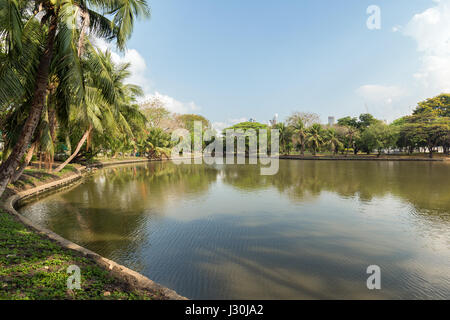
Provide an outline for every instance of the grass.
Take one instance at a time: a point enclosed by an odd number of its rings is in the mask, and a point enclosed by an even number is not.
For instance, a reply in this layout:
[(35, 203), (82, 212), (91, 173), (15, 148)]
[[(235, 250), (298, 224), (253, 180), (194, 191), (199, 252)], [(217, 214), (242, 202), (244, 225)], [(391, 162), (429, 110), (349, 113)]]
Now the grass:
[[(59, 172), (50, 172), (45, 169), (39, 169), (35, 167), (30, 167), (24, 170), (23, 174), (20, 177), (16, 182), (8, 184), (8, 189), (9, 189), (15, 192), (19, 192), (36, 186), (56, 180), (77, 172), (75, 165), (69, 164)], [(11, 195), (8, 191), (5, 195)]]
[[(14, 217), (0, 210), (0, 299), (37, 299), (41, 300), (52, 299), (87, 299), (91, 300), (104, 299), (112, 300), (123, 299), (163, 299), (162, 293), (156, 292), (130, 289), (127, 284), (111, 276), (108, 271), (100, 267), (92, 260), (83, 256), (78, 252), (63, 248), (55, 242), (28, 228)], [(81, 289), (67, 289), (67, 279), (71, 274), (67, 274), (67, 268), (71, 265), (77, 265), (81, 270)]]

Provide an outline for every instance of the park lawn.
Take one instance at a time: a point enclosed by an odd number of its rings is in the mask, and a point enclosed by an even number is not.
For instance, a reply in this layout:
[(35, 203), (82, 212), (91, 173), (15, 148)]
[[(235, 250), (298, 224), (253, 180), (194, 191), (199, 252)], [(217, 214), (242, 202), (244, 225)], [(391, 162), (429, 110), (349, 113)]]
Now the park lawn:
[[(108, 271), (99, 266), (92, 260), (83, 256), (79, 253), (62, 247), (53, 241), (27, 227), (13, 216), (0, 210), (0, 299), (37, 299), (41, 300), (52, 299), (90, 299), (94, 300), (101, 299), (140, 299), (144, 300), (157, 299), (165, 299), (162, 293), (149, 291), (130, 289), (127, 284), (111, 276)], [(77, 265), (81, 270), (81, 289), (75, 289), (71, 290), (67, 288), (67, 279), (71, 274), (67, 274), (67, 268), (71, 265)]]
[(77, 173), (77, 165), (69, 164), (59, 172), (50, 172), (45, 169), (40, 169), (36, 166), (32, 167), (30, 166), (27, 168), (16, 182), (8, 184), (7, 189), (5, 193), (2, 197), (4, 199), (13, 194), (32, 188), (36, 187), (40, 185), (64, 178), (73, 174)]

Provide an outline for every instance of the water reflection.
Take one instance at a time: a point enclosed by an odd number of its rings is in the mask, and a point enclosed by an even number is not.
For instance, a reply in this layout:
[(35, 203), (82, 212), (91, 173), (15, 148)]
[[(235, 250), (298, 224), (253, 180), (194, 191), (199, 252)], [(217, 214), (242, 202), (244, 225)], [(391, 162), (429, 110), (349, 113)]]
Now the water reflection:
[[(167, 162), (109, 168), (98, 171), (81, 185), (62, 193), (55, 194), (22, 208), (22, 213), (62, 235), (99, 253), (135, 269), (191, 298), (287, 298), (445, 298), (450, 296), (450, 217), (450, 165), (444, 163), (397, 162), (294, 161), (280, 161), (280, 170), (276, 176), (261, 176), (259, 166), (229, 165), (177, 165)], [(383, 291), (368, 291), (365, 285), (365, 268), (371, 264), (379, 264), (383, 273)]]
[(229, 165), (222, 168), (225, 175), (225, 182), (239, 189), (246, 190), (264, 189), (273, 186), (281, 193), (285, 193), (293, 200), (302, 201), (306, 198), (319, 195), (325, 191), (333, 192), (343, 197), (356, 197), (362, 201), (369, 201), (376, 197), (382, 197), (390, 194), (400, 197), (428, 213), (444, 214), (448, 215), (450, 210), (450, 163), (393, 162), (327, 161), (282, 161), (278, 174), (273, 176), (261, 176), (258, 166), (245, 166)]

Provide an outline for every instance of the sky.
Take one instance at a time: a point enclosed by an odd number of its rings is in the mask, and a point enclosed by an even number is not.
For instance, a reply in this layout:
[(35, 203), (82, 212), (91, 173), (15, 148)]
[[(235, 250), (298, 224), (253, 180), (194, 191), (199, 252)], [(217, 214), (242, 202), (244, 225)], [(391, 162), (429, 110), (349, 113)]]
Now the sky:
[[(226, 0), (148, 0), (152, 14), (151, 19), (138, 21), (125, 52), (114, 52), (115, 61), (131, 63), (132, 76), (128, 81), (143, 86), (146, 100), (156, 96), (173, 112), (201, 114), (210, 120), (218, 130), (235, 123), (252, 118), (265, 124), (277, 114), (284, 121), (293, 111), (316, 112), (325, 124), (328, 117), (356, 116), (368, 112), (380, 119), (391, 121), (412, 111), (417, 102), (450, 90), (450, 0), (348, 0), (344, 1), (326, 0)], [(372, 21), (373, 13), (366, 10), (374, 4), (380, 9), (380, 29), (367, 28), (367, 20)]]

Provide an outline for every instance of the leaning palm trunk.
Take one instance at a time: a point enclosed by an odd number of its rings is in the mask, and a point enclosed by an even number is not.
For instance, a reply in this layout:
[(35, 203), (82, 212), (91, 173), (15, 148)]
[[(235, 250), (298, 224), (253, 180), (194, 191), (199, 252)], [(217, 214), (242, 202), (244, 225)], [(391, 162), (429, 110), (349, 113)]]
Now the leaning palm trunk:
[(55, 169), (54, 172), (58, 172), (62, 170), (65, 166), (73, 160), (80, 150), (83, 145), (87, 139), (92, 129), (92, 126), (90, 125), (88, 130), (84, 133), (75, 150), (70, 157)]
[(57, 15), (52, 15), (49, 28), (46, 48), (40, 59), (37, 69), (35, 87), (29, 115), (24, 125), (20, 136), (9, 157), (0, 167), (0, 196), (2, 195), (7, 186), (14, 174), (21, 160), (27, 149), (39, 121), (44, 105), (50, 66), (53, 54), (53, 49), (55, 41), (57, 24)]
[[(89, 148), (90, 138), (90, 134), (92, 130), (92, 126), (90, 125), (88, 130), (84, 134), (77, 146), (75, 150), (70, 157), (55, 169), (54, 172), (58, 172), (62, 170), (68, 163), (73, 160), (80, 150), (86, 140), (87, 140), (87, 151)], [(86, 31), (89, 25), (89, 15), (86, 11), (82, 10), (81, 15), (82, 13), (83, 21), (82, 28), (80, 34), (78, 45), (77, 57), (81, 57), (84, 47), (84, 42)], [(70, 144), (70, 139), (67, 139), (69, 142)]]
[(16, 182), (20, 177), (28, 165), (32, 158), (37, 142), (36, 142), (31, 145), (31, 146), (28, 150), (28, 151), (24, 160), (21, 164), (20, 166), (15, 172), (11, 180), (12, 183)]
[(56, 111), (53, 105), (49, 105), (48, 111), (49, 125), (50, 134), (51, 138), (51, 142), (53, 147), (53, 151), (52, 152), (48, 154), (48, 159), (49, 163), (48, 166), (48, 170), (51, 171), (53, 167), (54, 159), (54, 152), (56, 140), (56, 128), (57, 126)]

